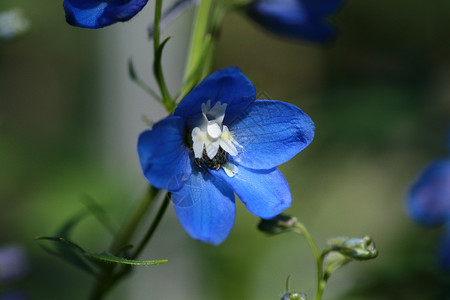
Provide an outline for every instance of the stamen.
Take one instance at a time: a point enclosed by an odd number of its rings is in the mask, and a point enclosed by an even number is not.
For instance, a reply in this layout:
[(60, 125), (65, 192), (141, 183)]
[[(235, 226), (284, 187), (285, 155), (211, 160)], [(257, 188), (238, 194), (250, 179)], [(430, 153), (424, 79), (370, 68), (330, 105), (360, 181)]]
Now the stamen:
[(208, 157), (206, 150), (207, 149), (204, 149), (203, 154), (201, 158), (194, 158), (194, 160), (197, 166), (202, 167), (206, 166), (207, 168), (218, 170), (221, 166), (222, 165), (227, 163), (228, 161), (228, 155), (223, 149), (219, 147), (219, 149), (216, 155), (212, 159)]

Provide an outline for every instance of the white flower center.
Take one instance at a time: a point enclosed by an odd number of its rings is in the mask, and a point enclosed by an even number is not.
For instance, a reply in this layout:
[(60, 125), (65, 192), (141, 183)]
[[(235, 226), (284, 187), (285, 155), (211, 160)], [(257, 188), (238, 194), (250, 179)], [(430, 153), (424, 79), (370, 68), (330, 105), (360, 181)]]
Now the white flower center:
[[(192, 131), (193, 151), (196, 159), (201, 160), (204, 156), (204, 151), (209, 160), (214, 160), (221, 147), (221, 153), (225, 152), (232, 156), (236, 156), (238, 152), (235, 146), (242, 147), (233, 137), (227, 126), (222, 124), (225, 114), (227, 104), (225, 103), (217, 102), (211, 109), (211, 101), (209, 100), (205, 103), (203, 103), (201, 107), (202, 111), (202, 115), (196, 127)], [(228, 175), (233, 174), (233, 177), (237, 172), (237, 166), (235, 172), (227, 172)], [(220, 163), (217, 163), (217, 168), (221, 167)]]

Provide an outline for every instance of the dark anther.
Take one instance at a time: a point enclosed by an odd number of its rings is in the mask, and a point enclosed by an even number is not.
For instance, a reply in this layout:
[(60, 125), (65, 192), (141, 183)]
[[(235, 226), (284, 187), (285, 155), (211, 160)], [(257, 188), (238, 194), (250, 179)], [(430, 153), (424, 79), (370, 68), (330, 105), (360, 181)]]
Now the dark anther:
[(214, 158), (210, 159), (207, 155), (206, 149), (203, 150), (203, 153), (201, 158), (195, 158), (195, 162), (197, 166), (201, 167), (205, 166), (211, 169), (213, 169), (218, 170), (222, 164), (223, 164), (227, 163), (228, 159), (227, 151), (226, 153), (220, 146), (218, 150), (218, 151)]

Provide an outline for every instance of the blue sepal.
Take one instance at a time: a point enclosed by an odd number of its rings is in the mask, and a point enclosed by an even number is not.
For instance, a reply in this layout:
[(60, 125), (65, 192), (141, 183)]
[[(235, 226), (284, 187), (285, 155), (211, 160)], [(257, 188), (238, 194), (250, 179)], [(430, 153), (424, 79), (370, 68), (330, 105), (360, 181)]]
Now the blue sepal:
[(280, 171), (276, 168), (268, 170), (256, 170), (248, 169), (242, 166), (238, 166), (238, 172), (234, 177), (230, 177), (221, 169), (217, 171), (213, 171), (216, 176), (225, 181), (237, 195), (251, 213), (263, 219), (269, 219), (279, 214), (288, 208), (292, 202), (292, 198), (288, 183)]
[(308, 146), (312, 141), (314, 137), (315, 127), (313, 122), (310, 117), (297, 107), (291, 104), (279, 101), (267, 100), (257, 100), (250, 105), (247, 110), (232, 122), (229, 127), (235, 138), (243, 148), (239, 148), (239, 154), (236, 159), (239, 164), (254, 169), (270, 169), (286, 162)]
[(207, 171), (201, 170), (196, 170), (195, 168), (190, 178), (179, 191), (172, 193), (173, 203), (179, 222), (192, 238), (215, 245), (222, 243), (228, 236), (234, 224), (235, 216), (235, 210), (234, 193), (222, 180), (210, 175)]
[(148, 0), (70, 0), (64, 0), (63, 4), (66, 15), (66, 19), (69, 24), (78, 27), (95, 29), (96, 28), (100, 28), (119, 22), (127, 21), (133, 17), (147, 4)]
[(423, 225), (430, 226), (442, 225), (443, 224), (450, 221), (450, 160), (437, 160), (428, 165), (419, 175), (414, 182), (407, 195), (407, 204), (409, 212), (412, 218)]
[(256, 99), (256, 92), (254, 87), (250, 80), (236, 67), (229, 67), (213, 73), (207, 77), (198, 85), (182, 100), (174, 111), (174, 115), (186, 117), (192, 116), (201, 113), (201, 104), (210, 100), (212, 108), (216, 102), (227, 103), (225, 119), (224, 123), (227, 124), (227, 118), (232, 118), (244, 110), (250, 103)]
[(275, 33), (290, 37), (308, 40), (314, 42), (326, 42), (335, 36), (336, 30), (332, 23), (327, 20), (330, 14), (334, 13), (339, 7), (343, 1), (341, 0), (275, 0), (271, 1), (263, 0), (256, 0), (246, 9), (249, 16), (262, 26)]
[(190, 153), (184, 144), (185, 140), (184, 121), (181, 117), (171, 116), (155, 124), (152, 129), (144, 132), (139, 136), (138, 143), (138, 151), (141, 167), (144, 175), (151, 184), (158, 188), (170, 191), (176, 191), (188, 180), (191, 173), (191, 162)]

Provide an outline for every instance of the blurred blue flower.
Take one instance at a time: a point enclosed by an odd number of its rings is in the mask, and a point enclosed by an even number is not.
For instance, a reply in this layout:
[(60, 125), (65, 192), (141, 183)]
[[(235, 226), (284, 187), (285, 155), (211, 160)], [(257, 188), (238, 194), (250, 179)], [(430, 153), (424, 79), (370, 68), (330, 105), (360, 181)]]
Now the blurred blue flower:
[(258, 23), (267, 29), (279, 34), (290, 37), (308, 40), (314, 42), (325, 42), (334, 37), (336, 33), (336, 29), (328, 19), (333, 14), (339, 9), (344, 0), (254, 0), (247, 8), (247, 14)]
[(450, 160), (442, 159), (433, 162), (424, 169), (414, 181), (407, 195), (407, 204), (409, 212), (412, 218), (419, 223), (426, 226), (432, 226), (441, 225), (450, 221)]
[(63, 4), (66, 15), (66, 19), (69, 24), (74, 26), (86, 28), (100, 28), (119, 22), (123, 22), (128, 20), (135, 16), (146, 4), (149, 0), (64, 0)]
[(0, 247), (0, 283), (8, 282), (16, 280), (26, 275), (28, 271), (28, 261), (24, 250), (22, 247), (15, 245), (8, 245)]
[(183, 99), (172, 115), (155, 124), (152, 129), (141, 133), (138, 142), (138, 152), (143, 173), (149, 182), (156, 187), (171, 191), (176, 214), (182, 226), (193, 238), (216, 245), (224, 241), (233, 227), (235, 216), (234, 192), (241, 199), (251, 213), (262, 218), (272, 218), (290, 206), (292, 198), (288, 184), (284, 177), (276, 167), (290, 159), (310, 144), (314, 135), (314, 125), (311, 119), (297, 107), (284, 102), (267, 100), (256, 100), (255, 86), (235, 67), (230, 67), (216, 72), (207, 77)]
[(450, 159), (440, 159), (429, 164), (418, 176), (414, 181), (407, 195), (407, 206), (411, 217), (420, 224), (426, 226), (433, 226), (446, 225), (444, 237), (441, 243), (438, 255), (439, 265), (443, 270), (450, 271)]

